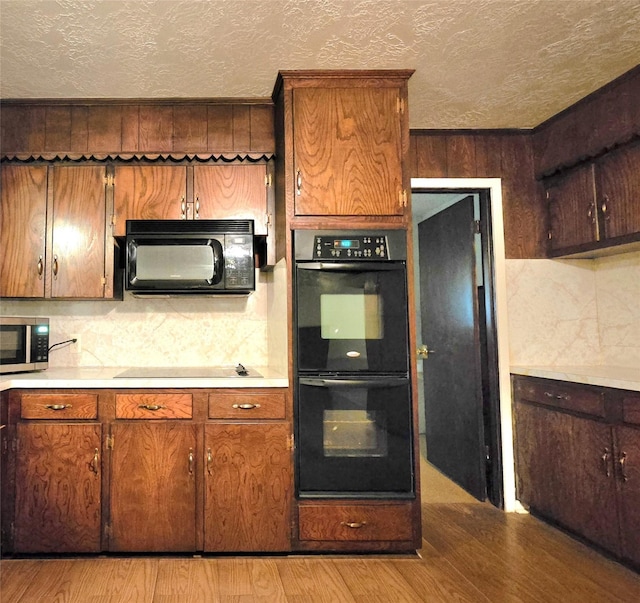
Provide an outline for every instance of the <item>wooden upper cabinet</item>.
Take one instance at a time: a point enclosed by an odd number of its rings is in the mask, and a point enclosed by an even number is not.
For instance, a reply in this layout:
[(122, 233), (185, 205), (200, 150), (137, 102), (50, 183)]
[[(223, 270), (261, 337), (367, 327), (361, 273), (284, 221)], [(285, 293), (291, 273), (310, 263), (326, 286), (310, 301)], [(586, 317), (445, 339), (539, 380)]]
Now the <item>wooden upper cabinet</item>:
[(1, 171), (0, 231), (0, 297), (43, 298), (45, 290), (44, 269), (46, 232), (47, 166), (16, 165), (2, 164)]
[(100, 166), (43, 166), (3, 165), (2, 170), (2, 193), (1, 224), (0, 295), (7, 297), (38, 298), (87, 298), (96, 299), (113, 296), (113, 250), (109, 251), (106, 241), (106, 213), (105, 168)]
[(593, 161), (579, 165), (556, 176), (543, 179), (548, 203), (550, 236), (549, 252), (551, 256), (585, 252), (605, 248), (640, 240), (640, 143), (636, 142), (612, 151)]
[(126, 220), (177, 219), (182, 219), (186, 217), (187, 172), (185, 166), (169, 166), (146, 165), (142, 166), (116, 166), (114, 184), (114, 203), (115, 223), (113, 231), (114, 236), (124, 236), (126, 232)]
[(267, 175), (266, 164), (228, 164), (226, 165), (210, 165), (194, 166), (193, 205), (193, 217), (197, 219), (254, 219), (254, 233), (258, 235), (267, 235)]
[(293, 91), (295, 198), (295, 215), (402, 215), (404, 211), (404, 199), (402, 171), (402, 142), (400, 90), (396, 88), (300, 88)]
[(550, 179), (545, 183), (546, 195), (548, 203), (550, 232), (549, 239), (550, 252), (598, 241), (600, 237), (597, 207), (593, 177), (593, 166), (588, 164), (554, 179)]
[(599, 206), (604, 222), (604, 234), (608, 239), (640, 232), (640, 142), (627, 147), (621, 148), (607, 154), (596, 161), (595, 166), (595, 177)]
[(105, 284), (106, 240), (105, 236), (106, 222), (105, 168), (100, 166), (61, 167), (55, 166), (53, 170), (52, 195), (53, 202), (51, 243), (48, 264), (51, 276), (51, 298), (104, 298)]

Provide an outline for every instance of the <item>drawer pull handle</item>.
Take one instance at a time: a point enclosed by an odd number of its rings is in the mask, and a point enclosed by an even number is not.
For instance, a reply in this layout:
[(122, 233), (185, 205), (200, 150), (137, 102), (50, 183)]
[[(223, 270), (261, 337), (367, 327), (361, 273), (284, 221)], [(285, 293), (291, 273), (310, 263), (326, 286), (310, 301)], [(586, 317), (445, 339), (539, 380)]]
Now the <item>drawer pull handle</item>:
[(213, 457), (211, 448), (207, 448), (207, 471), (209, 475), (212, 475), (212, 469)]
[(231, 406), (235, 409), (246, 410), (251, 410), (256, 408), (260, 408), (260, 404), (246, 403), (242, 403), (244, 404), (234, 404)]
[(604, 448), (603, 452), (600, 458), (601, 458), (602, 466), (605, 474), (607, 478), (610, 477), (611, 473), (610, 474), (609, 464), (610, 452), (608, 448)]
[(92, 460), (89, 465), (90, 466), (90, 470), (97, 475), (98, 475), (99, 467), (99, 452), (98, 448), (95, 448), (94, 455)]
[(296, 175), (296, 195), (300, 196), (301, 195), (302, 183), (302, 175), (300, 170), (297, 170)]
[(623, 482), (624, 482), (628, 481), (628, 477), (626, 474), (626, 466), (625, 468), (626, 461), (626, 452), (622, 451), (620, 455), (618, 461), (620, 476)]
[(72, 407), (72, 405), (70, 404), (47, 404), (49, 405), (45, 405), (45, 408), (55, 411), (61, 411)]
[(142, 404), (138, 406), (138, 408), (147, 410), (152, 411), (157, 411), (165, 408), (164, 406), (156, 404)]
[(558, 400), (562, 400), (566, 401), (570, 400), (570, 396), (566, 394), (555, 394), (548, 392), (544, 392), (545, 397), (554, 399)]
[(191, 448), (189, 449), (188, 462), (188, 470), (190, 475), (194, 474), (193, 473), (194, 465), (194, 456), (193, 449)]
[(366, 526), (366, 522), (362, 521), (363, 522), (351, 522), (347, 521), (349, 522), (341, 522), (341, 525), (343, 525), (351, 529), (358, 529), (362, 528)]

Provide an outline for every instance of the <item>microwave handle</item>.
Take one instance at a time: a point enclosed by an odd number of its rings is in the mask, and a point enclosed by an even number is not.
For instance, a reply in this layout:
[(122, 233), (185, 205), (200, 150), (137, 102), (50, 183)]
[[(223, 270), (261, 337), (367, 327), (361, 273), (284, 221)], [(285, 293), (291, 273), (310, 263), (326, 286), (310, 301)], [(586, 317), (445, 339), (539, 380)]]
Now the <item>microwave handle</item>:
[(365, 386), (369, 389), (405, 385), (409, 383), (408, 377), (391, 377), (371, 379), (341, 379), (314, 377), (303, 377), (299, 379), (300, 385), (304, 385), (316, 387), (360, 387)]
[(355, 261), (353, 262), (314, 262), (302, 263), (298, 262), (296, 265), (297, 269), (310, 270), (337, 271), (364, 272), (377, 271), (382, 271), (405, 270), (405, 264), (401, 263), (363, 262)]

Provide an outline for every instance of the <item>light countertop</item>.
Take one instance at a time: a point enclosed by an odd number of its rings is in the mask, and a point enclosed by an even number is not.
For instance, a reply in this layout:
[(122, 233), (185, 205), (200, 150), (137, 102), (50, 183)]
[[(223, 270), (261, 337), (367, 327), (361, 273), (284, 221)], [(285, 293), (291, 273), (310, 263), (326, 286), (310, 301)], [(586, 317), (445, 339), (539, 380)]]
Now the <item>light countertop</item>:
[(18, 388), (89, 388), (122, 389), (145, 388), (275, 388), (288, 386), (288, 377), (267, 367), (250, 367), (262, 375), (258, 377), (200, 378), (153, 377), (141, 378), (115, 378), (129, 367), (81, 367), (79, 368), (51, 368), (38, 372), (3, 375), (0, 379), (0, 391)]
[(511, 366), (509, 371), (513, 374), (551, 379), (598, 386), (635, 391), (640, 391), (640, 368), (612, 366), (604, 366), (596, 365), (594, 366)]

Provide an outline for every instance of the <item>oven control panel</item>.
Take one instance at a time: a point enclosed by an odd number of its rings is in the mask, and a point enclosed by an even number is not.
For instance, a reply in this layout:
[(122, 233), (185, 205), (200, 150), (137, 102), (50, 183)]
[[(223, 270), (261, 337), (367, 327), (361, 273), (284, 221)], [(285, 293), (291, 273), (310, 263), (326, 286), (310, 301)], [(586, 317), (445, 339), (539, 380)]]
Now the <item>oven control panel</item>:
[(389, 259), (387, 241), (387, 237), (383, 235), (351, 235), (347, 236), (325, 235), (321, 236), (317, 235), (314, 238), (314, 259), (321, 259), (367, 260), (385, 260)]

